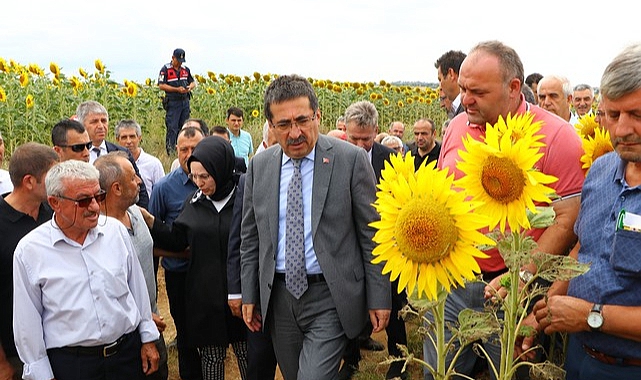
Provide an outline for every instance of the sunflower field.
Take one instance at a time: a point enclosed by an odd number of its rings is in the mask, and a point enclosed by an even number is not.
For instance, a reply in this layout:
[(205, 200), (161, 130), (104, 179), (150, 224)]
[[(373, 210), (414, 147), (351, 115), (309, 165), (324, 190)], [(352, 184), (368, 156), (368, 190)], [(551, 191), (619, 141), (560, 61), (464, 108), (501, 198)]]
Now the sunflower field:
[[(50, 130), (56, 122), (74, 115), (77, 104), (87, 100), (95, 100), (103, 104), (109, 112), (111, 129), (109, 139), (113, 140), (113, 126), (121, 119), (135, 119), (143, 128), (143, 148), (163, 159), (165, 128), (161, 97), (164, 93), (158, 89), (155, 79), (148, 78), (142, 83), (126, 80), (121, 83), (111, 79), (112, 74), (101, 60), (95, 60), (95, 67), (90, 70), (79, 68), (73, 73), (63, 73), (58, 64), (51, 62), (48, 68), (44, 69), (35, 64), (23, 65), (11, 59), (0, 58), (0, 130), (4, 138), (8, 157), (18, 144), (33, 141), (50, 144)], [(384, 132), (391, 121), (400, 120), (410, 127), (418, 118), (430, 118), (440, 126), (447, 116), (438, 106), (438, 90), (428, 87), (398, 86), (382, 80), (378, 83), (340, 82), (309, 78), (317, 93), (323, 118), (322, 133), (334, 128), (336, 120), (351, 103), (361, 100), (370, 100), (378, 108), (380, 129)], [(262, 126), (264, 122), (263, 97), (266, 86), (278, 75), (254, 73), (251, 77), (209, 72), (202, 75), (192, 73), (198, 84), (193, 93), (191, 104), (191, 117), (202, 118), (210, 125), (225, 125), (226, 110), (233, 105), (245, 110), (244, 128), (252, 134), (256, 147), (262, 139)], [(411, 138), (411, 128), (406, 128), (406, 140)]]

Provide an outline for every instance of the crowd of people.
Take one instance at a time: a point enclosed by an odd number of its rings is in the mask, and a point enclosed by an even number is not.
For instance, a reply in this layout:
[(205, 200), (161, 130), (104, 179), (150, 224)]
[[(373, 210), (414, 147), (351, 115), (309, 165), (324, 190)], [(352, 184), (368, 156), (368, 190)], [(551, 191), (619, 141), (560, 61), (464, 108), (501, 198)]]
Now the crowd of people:
[[(275, 379), (277, 366), (285, 380), (350, 379), (360, 370), (361, 350), (386, 350), (390, 356), (402, 357), (400, 346), (408, 344), (405, 323), (398, 312), (407, 304), (407, 298), (372, 259), (376, 193), (382, 170), (392, 154), (412, 154), (416, 169), (430, 161), (460, 178), (465, 174), (456, 168), (465, 137), (483, 141), (486, 126), (508, 116), (529, 113), (542, 124), (543, 145), (536, 169), (553, 177), (555, 224), (530, 232), (542, 252), (570, 256), (591, 266), (588, 272), (569, 281), (554, 283), (524, 320), (537, 334), (518, 341), (517, 352), (525, 352), (523, 360), (541, 360), (532, 349), (547, 333), (570, 333), (565, 361), (566, 379), (628, 379), (641, 375), (641, 331), (633, 318), (641, 307), (641, 297), (633, 292), (640, 283), (641, 261), (635, 257), (641, 237), (640, 169), (641, 155), (641, 45), (628, 46), (605, 68), (597, 101), (593, 87), (582, 83), (573, 87), (565, 76), (532, 74), (526, 77), (518, 53), (499, 41), (480, 42), (467, 53), (449, 50), (435, 62), (441, 106), (448, 119), (442, 126), (425, 117), (414, 120), (410, 132), (399, 119), (380, 131), (376, 106), (365, 99), (349, 105), (330, 132), (321, 135), (322, 115), (314, 88), (303, 76), (283, 74), (269, 84), (264, 96), (265, 122), (260, 142), (254, 150), (253, 136), (243, 129), (243, 110), (231, 105), (225, 115), (227, 126), (208, 126), (205, 120), (190, 118), (190, 96), (196, 83), (185, 65), (185, 50), (176, 48), (169, 63), (161, 68), (157, 85), (166, 93), (166, 152), (178, 156), (167, 175), (160, 160), (142, 149), (142, 127), (134, 120), (122, 120), (114, 127), (115, 142), (107, 141), (110, 114), (103, 105), (90, 99), (78, 105), (74, 116), (51, 126), (51, 146), (27, 142), (12, 152), (7, 171), (0, 169), (0, 379), (169, 379), (164, 331), (168, 325), (158, 311), (157, 272), (162, 265), (171, 317), (175, 326), (179, 377), (185, 380), (224, 379), (228, 347), (232, 347), (242, 380)], [(455, 327), (461, 309), (483, 310), (488, 298), (500, 295), (501, 279), (508, 270), (498, 250), (488, 250), (489, 258), (479, 259), (480, 279), (453, 290), (446, 300), (445, 322)], [(586, 178), (580, 159), (583, 151), (573, 123), (587, 114), (595, 114), (599, 123), (610, 133), (615, 151), (595, 161)], [(468, 345), (456, 359), (455, 372), (470, 377), (477, 376), (482, 358)], [(495, 340), (482, 341), (486, 364), (498, 366), (501, 351)], [(385, 379), (410, 378), (402, 360), (388, 365)], [(438, 360), (436, 350), (427, 337), (423, 349), (424, 360), (433, 367)], [(538, 272), (533, 261), (522, 268), (522, 274)], [(387, 348), (372, 336), (386, 331)], [(5, 152), (0, 134), (0, 164)]]

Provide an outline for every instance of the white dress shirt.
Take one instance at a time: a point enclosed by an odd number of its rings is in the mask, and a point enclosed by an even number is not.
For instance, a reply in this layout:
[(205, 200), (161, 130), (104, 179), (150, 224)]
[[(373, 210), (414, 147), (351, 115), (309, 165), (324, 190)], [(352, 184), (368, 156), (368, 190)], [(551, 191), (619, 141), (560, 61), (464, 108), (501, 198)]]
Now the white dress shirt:
[(144, 182), (149, 196), (150, 198), (153, 186), (153, 185), (165, 175), (163, 166), (161, 162), (158, 158), (147, 153), (140, 147), (140, 154), (136, 162), (136, 166), (138, 167), (141, 178)]
[(14, 330), (16, 346), (21, 359), (24, 363), (23, 379), (51, 379), (53, 376), (46, 349), (68, 346), (96, 346), (108, 344), (117, 340), (120, 336), (138, 329), (143, 343), (151, 342), (159, 339), (159, 333), (152, 319), (148, 293), (143, 274), (126, 228), (117, 219), (101, 216), (97, 227), (90, 230), (82, 245), (66, 237), (55, 222), (55, 215), (50, 222), (43, 224), (28, 234), (19, 242), (14, 255)]
[(13, 185), (10, 179), (10, 177), (9, 172), (3, 169), (0, 169), (0, 195), (6, 193), (12, 192), (13, 190)]

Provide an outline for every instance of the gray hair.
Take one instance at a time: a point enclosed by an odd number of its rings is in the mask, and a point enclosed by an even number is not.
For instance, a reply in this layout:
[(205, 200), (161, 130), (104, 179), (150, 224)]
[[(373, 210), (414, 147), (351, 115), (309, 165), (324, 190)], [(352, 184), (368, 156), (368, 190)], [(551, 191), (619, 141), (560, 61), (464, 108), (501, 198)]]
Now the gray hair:
[(75, 160), (68, 160), (54, 165), (47, 174), (45, 180), (46, 191), (48, 196), (59, 196), (63, 194), (67, 188), (66, 183), (69, 180), (94, 181), (99, 181), (99, 171), (92, 165), (83, 161)]
[(265, 92), (264, 101), (264, 110), (266, 118), (271, 122), (273, 117), (271, 110), (271, 104), (278, 104), (301, 97), (305, 97), (309, 99), (311, 109), (315, 112), (319, 109), (318, 99), (310, 82), (305, 77), (294, 74), (280, 76), (269, 84)]
[(573, 92), (572, 87), (568, 78), (563, 76), (557, 75), (546, 75), (546, 76), (542, 78), (539, 82), (539, 86), (540, 88), (541, 84), (548, 80), (555, 80), (560, 82), (562, 86), (562, 90), (565, 97), (567, 97), (573, 94)]
[(637, 43), (627, 47), (618, 55), (614, 59), (606, 68), (601, 79), (600, 91), (602, 95), (610, 99), (616, 100), (628, 94), (635, 92), (641, 88), (641, 70), (638, 69), (641, 67), (641, 44)]
[(391, 143), (394, 142), (400, 147), (403, 148), (404, 145), (402, 141), (399, 137), (392, 135), (387, 135), (381, 142), (381, 144), (387, 146)]
[(594, 90), (590, 85), (586, 84), (579, 84), (574, 87), (573, 91), (579, 91), (590, 90), (591, 96), (594, 96)]
[(358, 127), (363, 128), (371, 127), (376, 128), (378, 127), (378, 112), (374, 104), (368, 101), (360, 101), (350, 105), (345, 111), (344, 115), (346, 124), (354, 122)]
[(122, 158), (128, 160), (128, 156), (126, 152), (122, 151), (112, 151), (105, 155), (98, 157), (94, 163), (94, 166), (99, 170), (99, 183), (102, 190), (109, 191), (113, 183), (121, 179), (124, 173), (120, 164), (118, 158)]
[(84, 124), (84, 120), (88, 115), (93, 113), (98, 114), (104, 114), (108, 117), (108, 113), (106, 109), (103, 105), (96, 101), (90, 100), (92, 101), (86, 101), (78, 105), (76, 112), (76, 116), (79, 122)]
[(120, 137), (120, 131), (123, 129), (131, 129), (131, 128), (135, 129), (135, 133), (139, 138), (142, 134), (141, 126), (134, 120), (130, 119), (124, 119), (119, 122), (115, 128), (115, 135), (117, 139)]

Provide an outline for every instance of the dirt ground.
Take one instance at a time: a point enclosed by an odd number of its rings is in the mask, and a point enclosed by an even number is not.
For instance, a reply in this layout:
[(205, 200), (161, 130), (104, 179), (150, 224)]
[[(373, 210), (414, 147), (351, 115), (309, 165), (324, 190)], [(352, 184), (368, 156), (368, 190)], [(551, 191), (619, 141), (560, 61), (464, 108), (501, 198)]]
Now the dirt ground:
[[(177, 349), (169, 344), (176, 338), (176, 330), (169, 309), (165, 287), (164, 278), (164, 269), (160, 267), (158, 273), (158, 305), (160, 313), (164, 318), (168, 326), (163, 335), (168, 346), (169, 366), (169, 376), (168, 380), (180, 380), (177, 361)], [(387, 366), (377, 364), (386, 359), (386, 351), (380, 352), (361, 351), (363, 358), (360, 364), (360, 368), (363, 373), (355, 375), (354, 380), (367, 380), (384, 379), (387, 368)], [(226, 379), (234, 380), (241, 379), (233, 352), (230, 347), (227, 357), (225, 369), (226, 375)], [(413, 366), (410, 371), (411, 379), (422, 379), (422, 369), (417, 366)], [(382, 333), (373, 334), (373, 338), (386, 345), (386, 335), (383, 331)], [(277, 368), (277, 375), (275, 380), (284, 380)], [(408, 334), (410, 334), (409, 330), (410, 326), (408, 324)]]

